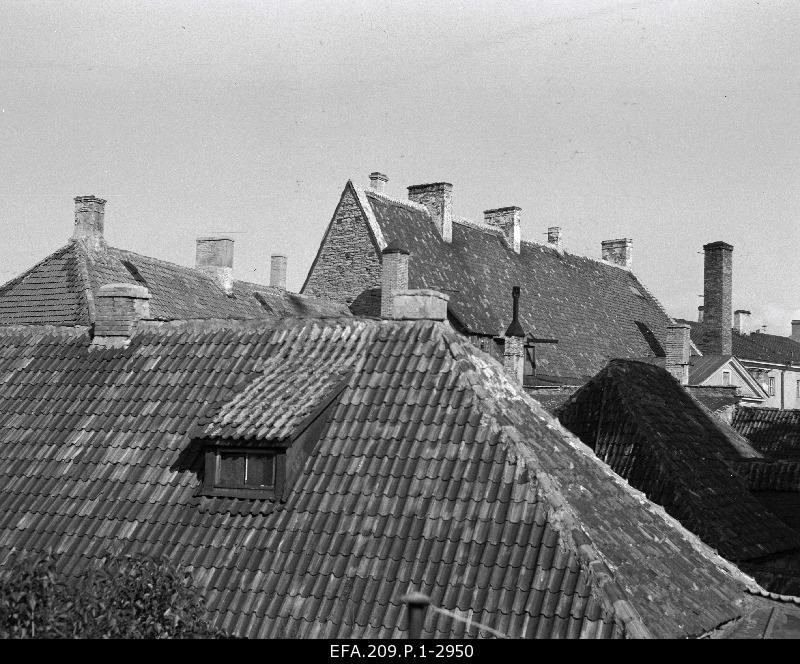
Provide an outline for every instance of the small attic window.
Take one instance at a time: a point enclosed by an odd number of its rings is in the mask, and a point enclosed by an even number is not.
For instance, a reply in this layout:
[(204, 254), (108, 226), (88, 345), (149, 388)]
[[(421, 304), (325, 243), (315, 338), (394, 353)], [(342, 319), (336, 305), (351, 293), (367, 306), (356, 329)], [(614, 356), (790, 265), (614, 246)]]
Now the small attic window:
[(636, 286), (632, 285), (629, 284), (629, 287), (632, 293), (643, 299), (646, 299), (646, 297)]
[(262, 294), (258, 292), (254, 292), (253, 295), (263, 309), (271, 315), (275, 315), (275, 311), (272, 306), (268, 303), (266, 299)]
[(148, 284), (147, 282), (135, 266), (130, 261), (126, 260), (121, 260), (122, 265), (123, 265), (136, 282), (148, 288)]
[(285, 457), (282, 450), (244, 449), (225, 447), (213, 447), (206, 450), (205, 475), (203, 489), (205, 495), (223, 496), (245, 498), (263, 498), (268, 499), (280, 496), (283, 484), (285, 468)]

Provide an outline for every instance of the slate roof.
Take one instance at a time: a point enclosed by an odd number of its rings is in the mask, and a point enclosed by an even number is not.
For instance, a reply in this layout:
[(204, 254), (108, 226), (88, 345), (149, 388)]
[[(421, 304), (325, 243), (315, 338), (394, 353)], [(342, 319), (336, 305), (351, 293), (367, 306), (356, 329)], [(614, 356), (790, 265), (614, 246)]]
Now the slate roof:
[[(758, 361), (782, 364), (786, 364), (790, 360), (800, 365), (800, 344), (788, 337), (758, 332), (745, 335), (733, 330), (732, 337), (732, 354), (740, 360)], [(692, 341), (698, 346), (701, 340), (701, 324), (696, 321), (682, 320), (678, 322), (689, 324), (691, 329), (690, 333)]]
[(749, 494), (747, 482), (734, 473), (731, 464), (747, 457), (759, 456), (729, 428), (708, 412), (675, 380), (663, 369), (646, 362), (615, 360), (573, 395), (557, 413), (561, 422), (581, 439), (622, 476), (728, 559), (741, 561), (800, 549), (800, 535), (786, 526)]
[(94, 320), (94, 297), (101, 286), (110, 283), (138, 283), (147, 287), (151, 295), (150, 306), (152, 318), (159, 320), (225, 318), (245, 319), (266, 317), (347, 315), (347, 308), (331, 302), (242, 281), (235, 281), (232, 295), (228, 296), (209, 275), (199, 270), (111, 247), (99, 250), (89, 249), (83, 242), (73, 240), (19, 276), (0, 287), (0, 325), (90, 325)]
[(537, 375), (544, 378), (553, 377), (572, 384), (580, 384), (601, 369), (610, 358), (662, 355), (669, 318), (661, 306), (630, 271), (610, 264), (523, 241), (519, 255), (509, 249), (498, 229), (454, 219), (451, 244), (443, 241), (427, 213), (416, 206), (405, 204), (367, 189), (364, 196), (386, 243), (396, 242), (410, 251), (409, 288), (434, 288), (449, 295), (451, 311), (471, 334), (502, 335), (511, 320), (513, 286), (521, 286), (520, 319), (525, 331), (543, 338), (556, 338), (559, 344), (537, 346)]
[[(91, 348), (86, 329), (30, 326), (0, 328), (0, 561), (16, 550), (53, 551), (65, 572), (109, 549), (166, 556), (175, 564), (189, 565), (205, 593), (214, 626), (248, 637), (396, 637), (406, 635), (407, 614), (399, 598), (411, 589), (429, 593), (435, 605), (471, 619), (471, 626), (440, 613), (428, 612), (426, 637), (478, 636), (474, 620), (512, 636), (698, 636), (758, 609), (755, 584), (616, 475), (505, 377), (499, 364), (442, 324), (350, 319), (267, 321), (203, 321), (141, 324), (127, 348)], [(352, 356), (354, 366), (329, 422), (284, 501), (199, 497), (203, 458), (191, 437), (210, 406), (237, 400), (252, 383), (266, 398), (285, 377), (279, 363), (297, 364), (302, 375), (311, 356), (323, 367)], [(275, 403), (295, 413), (296, 394)]]
[(753, 446), (770, 458), (794, 460), (800, 460), (800, 410), (784, 410), (772, 408), (762, 408), (749, 407), (736, 409), (732, 423), (733, 427), (750, 441)]

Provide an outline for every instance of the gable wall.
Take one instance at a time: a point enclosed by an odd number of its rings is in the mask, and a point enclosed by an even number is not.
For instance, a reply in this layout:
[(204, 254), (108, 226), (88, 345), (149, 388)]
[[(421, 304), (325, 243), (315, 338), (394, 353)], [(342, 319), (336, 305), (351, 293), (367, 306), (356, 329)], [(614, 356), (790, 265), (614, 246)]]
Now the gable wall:
[(348, 305), (355, 315), (380, 315), (380, 300), (379, 293), (381, 270), (380, 257), (362, 212), (351, 189), (347, 187), (337, 208), (316, 260), (311, 269), (302, 290), (303, 294), (325, 298)]

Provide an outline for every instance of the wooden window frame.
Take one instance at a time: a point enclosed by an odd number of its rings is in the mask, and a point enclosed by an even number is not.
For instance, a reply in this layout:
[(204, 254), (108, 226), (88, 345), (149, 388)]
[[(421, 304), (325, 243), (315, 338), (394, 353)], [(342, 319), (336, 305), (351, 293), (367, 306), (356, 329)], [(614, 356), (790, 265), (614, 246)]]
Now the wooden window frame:
[[(205, 451), (205, 470), (201, 494), (209, 496), (258, 499), (276, 499), (282, 496), (285, 482), (286, 466), (286, 460), (285, 449), (280, 448), (246, 447), (239, 447), (224, 445), (208, 445)], [(273, 486), (260, 488), (241, 486), (222, 486), (218, 485), (219, 465), (219, 457), (220, 453), (258, 454), (271, 455), (274, 460), (275, 481)]]

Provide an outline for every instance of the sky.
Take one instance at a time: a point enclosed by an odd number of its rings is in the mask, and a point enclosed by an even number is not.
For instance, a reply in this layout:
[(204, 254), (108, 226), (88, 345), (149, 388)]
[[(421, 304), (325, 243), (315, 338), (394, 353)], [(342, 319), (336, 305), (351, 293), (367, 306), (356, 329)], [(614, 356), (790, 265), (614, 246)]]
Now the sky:
[(634, 272), (674, 317), (694, 318), (702, 301), (702, 244), (719, 240), (733, 244), (733, 307), (752, 311), (752, 323), (776, 334), (790, 335), (790, 320), (800, 318), (800, 87), (800, 4), (795, 0), (418, 1), (118, 0), (1, 0), (0, 13), (0, 283), (9, 280), (65, 243), (72, 233), (74, 196), (92, 193), (106, 199), (106, 234), (109, 244), (183, 264), (193, 265), (195, 237), (223, 232), (235, 238), (235, 277), (268, 284), (270, 253), (289, 255), (288, 288), (299, 291), (348, 178), (365, 185), (375, 169), (389, 175), (387, 194), (404, 198), (409, 185), (439, 180), (454, 184), (454, 215), (481, 221), (483, 209), (520, 205), (523, 239), (544, 243), (547, 226), (562, 226), (567, 251), (598, 258), (602, 239), (632, 237)]

